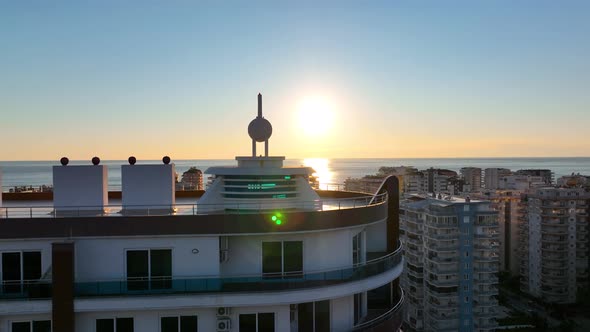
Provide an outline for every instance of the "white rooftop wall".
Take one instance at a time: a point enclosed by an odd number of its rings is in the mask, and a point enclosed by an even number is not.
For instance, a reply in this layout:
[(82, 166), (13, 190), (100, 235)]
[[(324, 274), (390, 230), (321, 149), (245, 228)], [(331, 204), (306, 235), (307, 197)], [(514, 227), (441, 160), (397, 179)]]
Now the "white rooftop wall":
[(157, 164), (153, 165), (121, 165), (122, 183), (122, 203), (125, 207), (137, 205), (150, 206), (169, 206), (175, 204), (175, 168), (174, 164)]
[(108, 204), (108, 184), (107, 167), (103, 165), (77, 165), (75, 166), (53, 166), (53, 178), (54, 192), (53, 201), (55, 207), (102, 207)]

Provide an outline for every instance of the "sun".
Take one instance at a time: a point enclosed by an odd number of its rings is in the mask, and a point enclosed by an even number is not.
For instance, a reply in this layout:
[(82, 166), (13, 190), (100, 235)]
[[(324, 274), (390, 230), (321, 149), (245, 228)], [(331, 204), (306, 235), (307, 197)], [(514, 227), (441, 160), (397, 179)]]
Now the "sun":
[(328, 133), (333, 125), (334, 119), (334, 111), (333, 104), (327, 99), (323, 97), (317, 97), (306, 97), (299, 103), (297, 108), (298, 112), (299, 125), (305, 135), (310, 136), (322, 136)]

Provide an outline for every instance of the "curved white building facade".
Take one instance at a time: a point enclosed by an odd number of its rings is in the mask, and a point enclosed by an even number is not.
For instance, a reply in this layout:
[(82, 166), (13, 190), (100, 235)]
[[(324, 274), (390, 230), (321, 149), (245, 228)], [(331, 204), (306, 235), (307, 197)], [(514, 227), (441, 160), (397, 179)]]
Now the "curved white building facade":
[[(404, 301), (398, 282), (403, 264), (398, 238), (397, 181), (393, 177), (377, 196), (347, 192), (313, 190), (309, 184), (310, 168), (287, 168), (282, 166), (283, 157), (268, 156), (268, 126), (260, 121), (265, 132), (252, 132), (253, 157), (237, 157), (237, 167), (215, 167), (205, 172), (215, 176), (209, 188), (201, 197), (177, 198), (167, 187), (163, 194), (152, 189), (159, 183), (168, 183), (170, 165), (150, 169), (151, 178), (132, 175), (123, 180), (122, 200), (112, 199), (98, 207), (56, 205), (49, 201), (19, 203), (17, 207), (5, 200), (0, 219), (0, 332), (86, 331), (91, 332), (304, 331), (394, 331), (400, 328)], [(78, 166), (56, 166), (63, 181), (54, 185), (63, 198), (69, 192), (102, 192), (100, 188), (71, 188), (77, 184), (67, 180), (71, 169), (80, 177)], [(151, 203), (143, 205), (131, 200), (124, 188), (134, 188), (133, 197), (141, 197), (141, 183), (128, 183), (124, 181), (144, 181), (150, 190)], [(265, 156), (255, 156), (256, 141), (265, 141)], [(126, 165), (126, 174), (133, 174), (134, 165)], [(106, 181), (94, 181), (102, 187)]]

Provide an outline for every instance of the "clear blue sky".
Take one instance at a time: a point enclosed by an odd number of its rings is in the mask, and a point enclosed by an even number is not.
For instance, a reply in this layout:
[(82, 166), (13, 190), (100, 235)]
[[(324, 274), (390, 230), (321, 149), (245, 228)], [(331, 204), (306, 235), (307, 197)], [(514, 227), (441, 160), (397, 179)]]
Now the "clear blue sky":
[[(301, 2), (296, 5), (254, 1), (228, 2), (223, 5), (201, 1), (1, 1), (0, 12), (0, 160), (57, 159), (65, 154), (74, 159), (86, 159), (97, 154), (104, 159), (123, 159), (133, 154), (141, 158), (159, 158), (166, 153), (174, 158), (227, 158), (250, 153), (250, 142), (245, 129), (256, 113), (256, 93), (264, 93), (264, 115), (274, 124), (271, 153), (291, 157), (428, 157), (513, 156), (589, 156), (590, 148), (590, 1), (448, 1), (322, 2)], [(300, 103), (307, 98), (319, 98), (329, 106), (332, 117), (307, 120), (308, 124), (325, 128), (324, 133), (312, 135), (301, 128)]]

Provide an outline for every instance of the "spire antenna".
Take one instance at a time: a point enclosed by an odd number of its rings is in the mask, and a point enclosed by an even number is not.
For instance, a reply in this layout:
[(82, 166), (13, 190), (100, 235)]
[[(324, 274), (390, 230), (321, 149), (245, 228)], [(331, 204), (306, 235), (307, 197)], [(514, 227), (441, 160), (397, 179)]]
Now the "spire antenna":
[(258, 95), (258, 117), (261, 118), (262, 116), (262, 96), (260, 92)]

